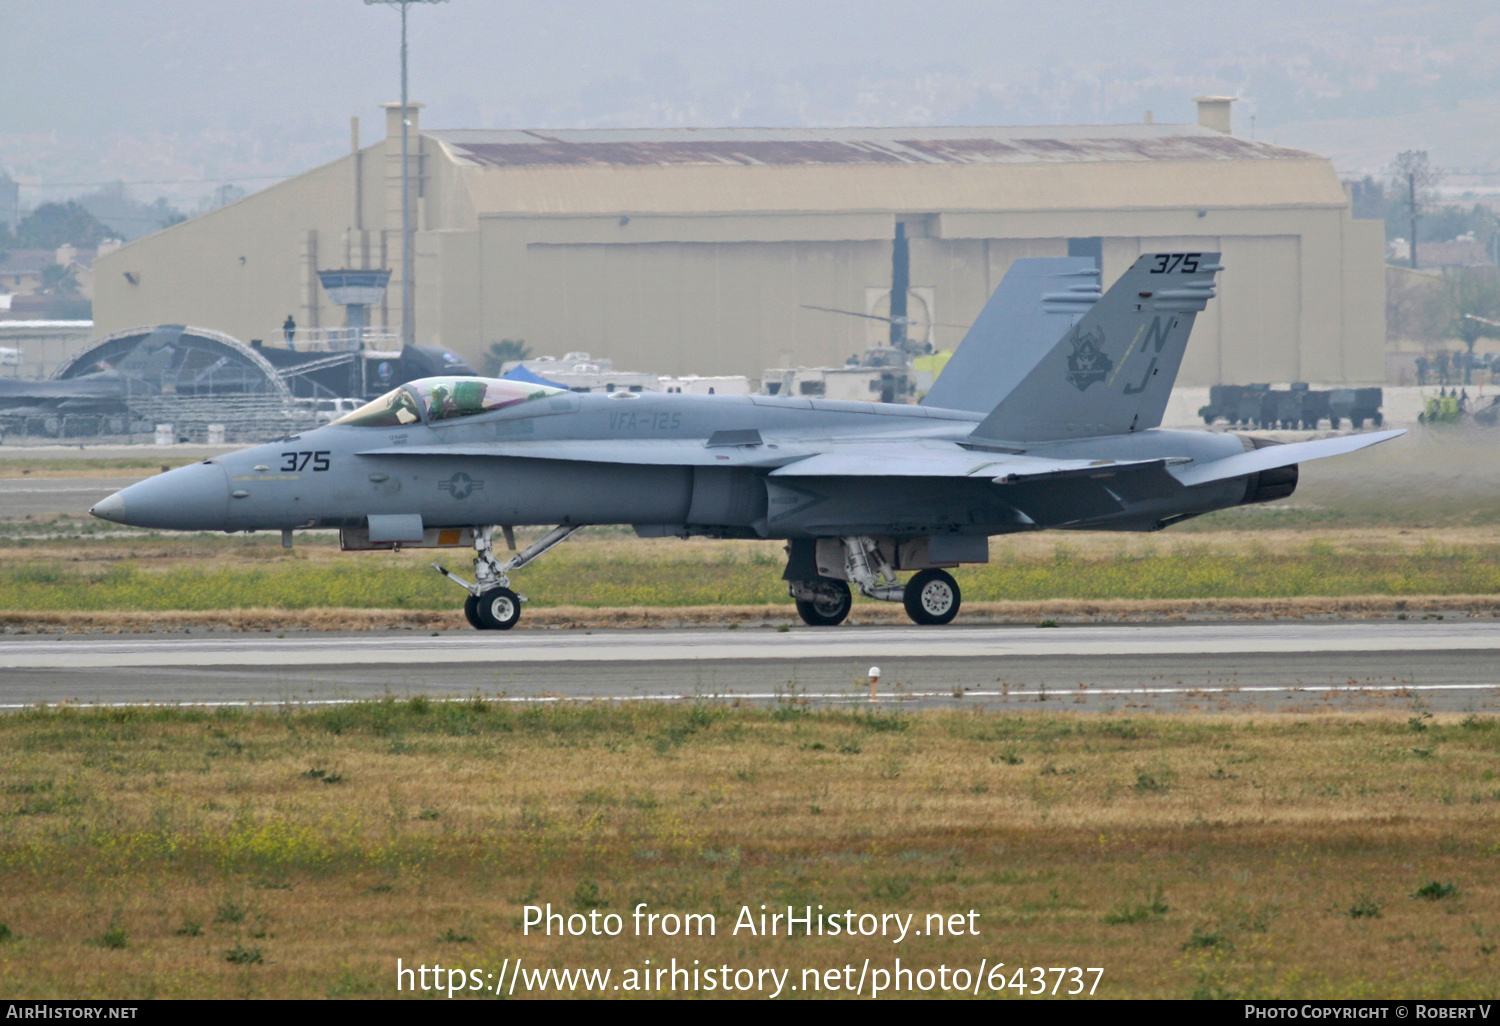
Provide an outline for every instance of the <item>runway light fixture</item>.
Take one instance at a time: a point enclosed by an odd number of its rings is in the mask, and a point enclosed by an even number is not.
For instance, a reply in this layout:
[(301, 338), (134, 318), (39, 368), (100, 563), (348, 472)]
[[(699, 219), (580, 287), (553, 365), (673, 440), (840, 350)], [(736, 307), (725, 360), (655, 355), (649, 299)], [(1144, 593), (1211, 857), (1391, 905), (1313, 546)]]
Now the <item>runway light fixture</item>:
[(408, 127), (409, 129), (407, 11), (409, 5), (445, 3), (449, 0), (364, 0), (365, 4), (399, 7), (401, 18), (401, 177), (402, 201), (402, 346), (414, 344), (414, 310), (413, 295), (414, 273), (414, 237), (412, 227), (409, 173)]

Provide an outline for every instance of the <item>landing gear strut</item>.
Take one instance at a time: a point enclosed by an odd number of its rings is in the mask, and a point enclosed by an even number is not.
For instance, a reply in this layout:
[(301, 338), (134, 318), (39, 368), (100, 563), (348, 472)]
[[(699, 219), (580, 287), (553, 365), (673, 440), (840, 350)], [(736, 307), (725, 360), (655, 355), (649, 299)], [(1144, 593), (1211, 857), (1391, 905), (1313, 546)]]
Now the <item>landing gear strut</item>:
[[(877, 600), (902, 603), (911, 620), (920, 625), (942, 625), (951, 622), (957, 615), (961, 602), (961, 592), (955, 579), (943, 569), (929, 568), (916, 573), (904, 587), (898, 583), (896, 568), (875, 539), (866, 535), (839, 538), (843, 567), (829, 566), (822, 554), (812, 563), (822, 573), (843, 573), (843, 580), (829, 576), (787, 581), (801, 619), (810, 626), (835, 626), (847, 619), (852, 602), (849, 581), (864, 595)], [(798, 565), (795, 557), (788, 566)]]
[[(474, 532), (474, 583), (469, 582), (436, 563), (432, 564), (433, 568), (470, 592), (464, 603), (465, 616), (471, 626), (481, 630), (507, 630), (518, 622), (524, 597), (510, 589), (508, 574), (526, 565), (580, 529), (578, 525), (564, 525), (556, 528), (528, 547), (502, 563), (495, 556), (493, 548), (494, 526), (479, 527)], [(508, 543), (514, 550), (514, 537), (509, 526), (501, 528)]]

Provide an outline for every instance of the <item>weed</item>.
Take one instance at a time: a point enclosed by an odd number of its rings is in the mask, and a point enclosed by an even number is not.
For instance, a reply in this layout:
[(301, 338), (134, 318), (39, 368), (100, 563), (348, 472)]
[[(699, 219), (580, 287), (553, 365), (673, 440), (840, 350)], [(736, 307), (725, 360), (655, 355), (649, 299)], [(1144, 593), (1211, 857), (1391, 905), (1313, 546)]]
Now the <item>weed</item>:
[(597, 881), (586, 879), (580, 881), (576, 887), (572, 898), (574, 907), (583, 912), (587, 912), (594, 909), (607, 906), (607, 902), (603, 901)]
[(838, 750), (841, 754), (850, 755), (857, 755), (862, 753), (862, 747), (856, 740), (850, 740), (841, 744)]
[(779, 632), (788, 632), (792, 629), (789, 623), (782, 623), (777, 626), (776, 630)]
[(874, 732), (898, 732), (907, 730), (910, 725), (908, 718), (894, 714), (856, 713), (853, 718), (854, 722), (865, 729)]
[(1365, 894), (1357, 897), (1346, 913), (1352, 919), (1371, 918), (1380, 918), (1382, 914), (1382, 905), (1369, 895)]
[(458, 932), (450, 928), (437, 938), (438, 943), (467, 943), (472, 942), (474, 938), (471, 934)]
[(128, 938), (125, 929), (113, 920), (110, 925), (97, 939), (97, 944), (107, 949), (125, 949), (128, 944)]
[(8, 924), (0, 923), (0, 944), (10, 943), (18, 939), (17, 935), (13, 933)]
[(1422, 732), (1428, 730), (1428, 723), (1433, 717), (1431, 713), (1425, 711), (1413, 717), (1408, 720), (1408, 727), (1414, 732)]
[(1141, 903), (1121, 906), (1103, 917), (1102, 922), (1111, 925), (1136, 924), (1162, 918), (1171, 909), (1165, 902), (1161, 889), (1158, 887), (1148, 895), (1147, 900)]
[(439, 811), (435, 808), (429, 806), (423, 808), (419, 813), (417, 817), (419, 820), (428, 821), (436, 820), (441, 817)]
[(263, 955), (260, 948), (247, 948), (239, 941), (231, 948), (226, 950), (224, 954), (224, 961), (231, 964), (242, 965), (263, 964)]
[(215, 913), (214, 922), (219, 923), (236, 924), (244, 921), (248, 913), (247, 908), (226, 897), (218, 905)]
[(1182, 950), (1186, 951), (1191, 950), (1213, 949), (1234, 950), (1234, 945), (1228, 935), (1218, 930), (1211, 932), (1202, 927), (1195, 927), (1193, 933), (1187, 941), (1183, 943)]
[(1037, 628), (1059, 628), (1059, 622), (1053, 619), (1045, 619), (1040, 621), (1036, 625)]
[(1445, 899), (1458, 894), (1459, 889), (1455, 884), (1433, 880), (1427, 883), (1412, 893), (1413, 898), (1435, 901)]
[(176, 936), (189, 937), (196, 937), (201, 935), (202, 931), (202, 925), (200, 921), (191, 917), (185, 917), (181, 925), (175, 932)]
[(1139, 793), (1165, 793), (1171, 789), (1171, 784), (1144, 770), (1138, 770), (1133, 788)]

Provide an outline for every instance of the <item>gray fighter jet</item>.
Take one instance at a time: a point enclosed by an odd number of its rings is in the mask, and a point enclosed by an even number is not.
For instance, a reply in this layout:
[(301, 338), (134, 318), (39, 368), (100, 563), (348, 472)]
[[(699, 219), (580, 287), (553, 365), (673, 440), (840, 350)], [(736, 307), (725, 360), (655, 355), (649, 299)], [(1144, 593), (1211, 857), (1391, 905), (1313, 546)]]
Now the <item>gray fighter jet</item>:
[[(1298, 462), (1354, 451), (1401, 433), (1390, 431), (1282, 444), (1226, 433), (1159, 428), (1196, 315), (1213, 296), (1218, 253), (1158, 253), (1140, 257), (1102, 297), (1092, 260), (1023, 260), (1008, 274), (922, 404), (902, 405), (786, 397), (632, 393), (576, 394), (527, 382), (444, 376), (412, 381), (326, 427), (188, 466), (133, 485), (93, 507), (95, 517), (148, 528), (222, 531), (281, 530), (287, 546), (298, 528), (339, 528), (344, 549), (473, 546), (473, 581), (433, 565), (468, 591), (465, 611), (476, 629), (507, 629), (518, 621), (524, 599), (511, 589), (509, 576), (585, 525), (628, 524), (644, 537), (776, 538), (787, 541), (784, 579), (806, 624), (837, 625), (850, 613), (852, 585), (869, 598), (900, 603), (918, 624), (948, 624), (959, 611), (960, 589), (948, 568), (987, 561), (990, 535), (1044, 529), (1152, 531), (1218, 509), (1288, 497), (1296, 487)], [(495, 550), (496, 530), (514, 552), (514, 526), (559, 525), (529, 547), (504, 559)]]

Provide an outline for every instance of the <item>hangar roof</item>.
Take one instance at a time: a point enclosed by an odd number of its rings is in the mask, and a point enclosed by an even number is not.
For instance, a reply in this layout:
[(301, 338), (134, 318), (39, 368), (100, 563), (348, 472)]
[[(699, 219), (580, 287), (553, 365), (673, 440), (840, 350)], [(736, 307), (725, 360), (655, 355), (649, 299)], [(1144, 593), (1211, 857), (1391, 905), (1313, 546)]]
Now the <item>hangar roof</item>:
[(1223, 134), (1195, 125), (1142, 125), (890, 128), (721, 128), (545, 130), (426, 130), (424, 134), (441, 142), (452, 159), (461, 166), (497, 168), (551, 166), (639, 167), (648, 166), (792, 166), (861, 164), (922, 165), (1295, 159), (1317, 159), (1314, 154)]

